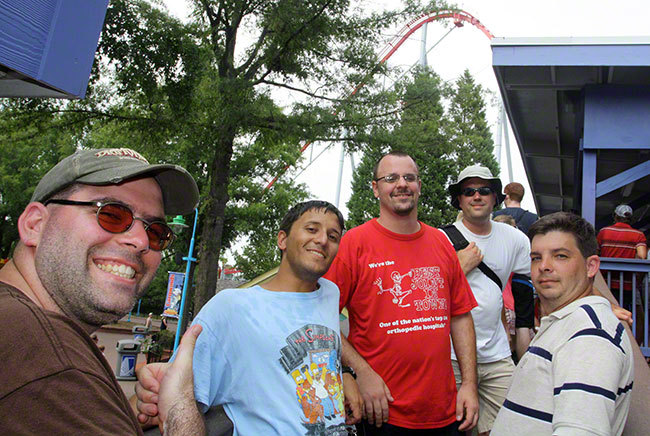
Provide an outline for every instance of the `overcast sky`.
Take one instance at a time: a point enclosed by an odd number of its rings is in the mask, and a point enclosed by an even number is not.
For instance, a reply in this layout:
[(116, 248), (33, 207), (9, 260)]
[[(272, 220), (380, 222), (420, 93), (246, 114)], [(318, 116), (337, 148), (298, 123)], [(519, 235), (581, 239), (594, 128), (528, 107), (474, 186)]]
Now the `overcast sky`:
[[(541, 1), (525, 0), (470, 0), (457, 3), (462, 9), (475, 17), (497, 37), (636, 36), (647, 36), (650, 32), (650, 1), (562, 0), (545, 0)], [(489, 39), (476, 27), (468, 25), (455, 29), (445, 37), (449, 29), (441, 24), (432, 23), (428, 26), (427, 39), (427, 49), (440, 42), (427, 56), (428, 63), (444, 80), (453, 81), (467, 68), (477, 81), (496, 95), (500, 95), (492, 66), (492, 55)], [(336, 184), (322, 178), (324, 172), (337, 175), (340, 148), (327, 153), (327, 159), (321, 158), (297, 179), (308, 183), (315, 197), (334, 202)], [(421, 33), (417, 30), (411, 37), (393, 56), (389, 62), (396, 65), (410, 65), (419, 60)], [(510, 141), (513, 164), (513, 179), (525, 185), (528, 192), (528, 185), (516, 142), (511, 132)], [(345, 161), (340, 208), (347, 215), (345, 204), (351, 192), (351, 173), (350, 162)], [(504, 185), (509, 182), (504, 147), (500, 156), (501, 176)], [(497, 109), (491, 108), (488, 115), (496, 143)], [(531, 195), (526, 195), (523, 204), (524, 208), (534, 211), (534, 203)], [(378, 6), (386, 2), (374, 1)]]
[[(497, 37), (624, 36), (646, 36), (650, 34), (650, 0), (625, 0), (619, 1), (591, 0), (468, 0), (456, 2), (462, 9), (475, 17)], [(498, 96), (499, 92), (492, 66), (492, 54), (488, 38), (474, 26), (467, 25), (455, 29), (438, 44), (428, 55), (428, 63), (444, 80), (453, 81), (467, 68), (477, 81)], [(338, 173), (340, 150), (339, 145), (332, 147), (302, 173), (297, 180), (308, 185), (314, 198), (335, 202), (336, 194), (336, 178)], [(388, 62), (395, 65), (411, 65), (419, 60), (421, 33), (417, 30)], [(348, 157), (344, 164), (341, 196), (339, 207), (347, 218), (347, 211), (345, 205), (351, 193), (351, 165)], [(514, 137), (510, 136), (514, 175), (513, 179), (525, 185), (528, 191), (528, 185)], [(448, 32), (450, 28), (437, 23), (428, 25), (427, 49), (431, 47)], [(166, 0), (168, 7), (182, 19), (185, 12), (181, 0)], [(504, 149), (500, 158), (502, 171), (500, 176), (504, 185), (509, 182)], [(493, 107), (488, 114), (496, 143), (497, 111)], [(386, 4), (390, 4), (388, 0), (368, 1), (369, 7), (379, 8)], [(534, 210), (534, 204), (530, 195), (526, 195), (523, 205), (525, 209)], [(325, 149), (326, 144), (315, 144), (313, 151), (314, 158)], [(312, 150), (307, 150), (307, 161)], [(386, 35), (388, 41), (393, 35)], [(356, 156), (355, 165), (360, 161)], [(384, 47), (377, 47), (378, 52)]]

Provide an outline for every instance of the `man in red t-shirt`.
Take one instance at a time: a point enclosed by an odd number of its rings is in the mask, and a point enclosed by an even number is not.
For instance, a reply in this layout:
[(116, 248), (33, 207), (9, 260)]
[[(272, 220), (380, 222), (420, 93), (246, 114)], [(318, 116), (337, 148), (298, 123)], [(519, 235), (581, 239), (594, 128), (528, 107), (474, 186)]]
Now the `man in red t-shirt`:
[[(338, 285), (341, 291), (340, 308), (347, 307), (349, 312), (350, 332), (348, 338), (343, 337), (342, 362), (355, 369), (364, 402), (364, 419), (359, 433), (367, 435), (402, 435), (414, 429), (435, 429), (427, 434), (456, 435), (475, 426), (478, 418), (478, 399), (476, 375), (476, 342), (471, 310), (476, 303), (453, 248), (443, 233), (417, 220), (417, 206), (421, 185), (417, 165), (408, 154), (393, 152), (382, 157), (375, 166), (372, 188), (380, 203), (380, 216), (347, 232), (342, 238), (338, 255), (325, 277)], [(463, 383), (457, 394), (450, 356), (450, 334), (453, 340), (463, 376)]]

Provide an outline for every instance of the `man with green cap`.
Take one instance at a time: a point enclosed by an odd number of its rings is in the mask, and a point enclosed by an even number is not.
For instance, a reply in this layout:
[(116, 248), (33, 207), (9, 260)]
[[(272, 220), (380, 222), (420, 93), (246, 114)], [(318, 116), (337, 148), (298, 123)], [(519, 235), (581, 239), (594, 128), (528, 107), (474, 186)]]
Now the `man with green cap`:
[[(175, 238), (165, 221), (165, 215), (188, 214), (198, 203), (198, 187), (187, 171), (175, 165), (151, 165), (137, 152), (124, 148), (82, 150), (62, 160), (41, 179), (17, 223), (20, 237), (11, 260), (0, 271), (0, 304), (4, 313), (1, 320), (0, 360), (3, 366), (0, 388), (0, 426), (6, 434), (47, 434), (142, 435), (140, 426), (110, 367), (90, 336), (93, 331), (124, 316), (147, 289), (160, 263), (163, 252)], [(159, 393), (165, 434), (204, 434), (203, 423), (193, 396), (191, 360), (194, 344), (201, 327), (189, 330), (181, 344), (177, 360), (169, 370)]]

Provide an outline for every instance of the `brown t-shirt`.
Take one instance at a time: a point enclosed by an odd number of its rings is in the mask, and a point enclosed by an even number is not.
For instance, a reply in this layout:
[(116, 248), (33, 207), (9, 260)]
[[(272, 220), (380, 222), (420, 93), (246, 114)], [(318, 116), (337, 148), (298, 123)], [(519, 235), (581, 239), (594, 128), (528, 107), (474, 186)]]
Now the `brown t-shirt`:
[(0, 369), (0, 427), (2, 434), (21, 435), (91, 435), (95, 436), (136, 435), (143, 434), (132, 410), (104, 357), (87, 333), (75, 322), (63, 315), (41, 309), (17, 289), (0, 282)]

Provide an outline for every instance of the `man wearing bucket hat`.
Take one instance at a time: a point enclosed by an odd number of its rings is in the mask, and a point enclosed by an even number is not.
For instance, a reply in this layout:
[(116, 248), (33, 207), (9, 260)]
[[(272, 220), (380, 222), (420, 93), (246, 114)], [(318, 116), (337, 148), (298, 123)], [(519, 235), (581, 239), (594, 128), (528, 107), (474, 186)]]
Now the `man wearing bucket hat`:
[[(62, 160), (41, 179), (17, 223), (20, 237), (11, 260), (0, 271), (0, 303), (2, 307), (0, 356), (3, 366), (0, 391), (0, 425), (6, 434), (57, 434), (142, 435), (139, 424), (109, 365), (89, 335), (104, 324), (115, 322), (127, 313), (146, 290), (160, 264), (162, 253), (173, 241), (173, 233), (165, 222), (165, 215), (188, 214), (198, 202), (198, 186), (186, 170), (174, 165), (151, 165), (137, 152), (124, 148), (82, 150)], [(190, 329), (181, 342), (179, 357), (167, 373), (160, 392), (160, 404), (164, 412), (165, 434), (204, 434), (203, 423), (193, 396), (191, 363), (194, 344), (201, 327)]]
[[(529, 329), (533, 327), (533, 293), (528, 276), (530, 272), (530, 243), (523, 233), (506, 224), (492, 221), (491, 216), (494, 207), (503, 201), (501, 181), (492, 175), (489, 169), (478, 165), (472, 165), (461, 171), (457, 181), (448, 188), (453, 206), (463, 212), (463, 219), (452, 225), (470, 244), (457, 252), (459, 259), (478, 304), (472, 311), (476, 334), (479, 401), (480, 406), (478, 428), (479, 434), (488, 434), (500, 407), (503, 403), (514, 367), (506, 334), (501, 322), (503, 286), (514, 272), (512, 285), (515, 302), (517, 337), (517, 352), (522, 355), (531, 339)], [(458, 386), (462, 380), (458, 365), (455, 361), (456, 357), (452, 351), (452, 361)], [(449, 232), (448, 234), (457, 251), (459, 246)]]

